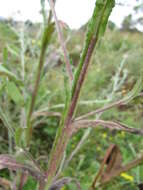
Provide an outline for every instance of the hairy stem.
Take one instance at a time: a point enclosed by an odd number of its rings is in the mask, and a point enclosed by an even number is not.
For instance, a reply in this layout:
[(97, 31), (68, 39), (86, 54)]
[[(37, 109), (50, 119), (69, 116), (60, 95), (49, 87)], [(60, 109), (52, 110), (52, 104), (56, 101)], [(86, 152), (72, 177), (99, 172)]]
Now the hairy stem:
[(68, 74), (71, 81), (73, 80), (73, 76), (71, 67), (69, 58), (65, 45), (64, 41), (63, 36), (60, 25), (58, 21), (58, 19), (55, 11), (54, 4), (53, 0), (49, 0), (49, 2), (53, 16), (54, 16), (56, 26), (58, 34), (58, 36), (62, 49), (63, 49), (64, 57), (66, 65), (66, 69)]
[[(73, 82), (72, 90), (68, 89), (71, 93), (67, 93), (67, 97), (65, 107), (64, 113), (59, 127), (56, 136), (52, 149), (50, 156), (49, 164), (48, 166), (48, 170), (46, 174), (47, 178), (46, 190), (48, 190), (53, 181), (54, 178), (59, 167), (65, 151), (67, 145), (72, 134), (72, 124), (73, 116), (75, 113), (76, 108), (78, 101), (80, 93), (87, 71), (90, 61), (95, 45), (96, 45), (99, 38), (104, 33), (109, 15), (114, 5), (114, 0), (107, 0), (104, 2), (102, 2), (98, 0), (96, 4), (97, 6), (95, 7), (93, 15), (89, 23), (88, 29), (84, 46), (77, 71)], [(52, 0), (48, 0), (50, 1), (50, 5), (53, 5)], [(105, 26), (102, 28), (103, 24)], [(53, 8), (55, 7), (50, 7)]]
[(42, 69), (44, 64), (45, 55), (48, 43), (49, 43), (51, 36), (54, 30), (53, 24), (49, 24), (45, 29), (43, 36), (42, 43), (41, 51), (40, 55), (39, 62), (37, 70), (36, 78), (34, 88), (32, 95), (30, 106), (27, 118), (27, 126), (26, 141), (27, 145), (29, 145), (32, 134), (32, 129), (31, 118), (34, 108), (39, 87), (41, 74), (42, 73)]

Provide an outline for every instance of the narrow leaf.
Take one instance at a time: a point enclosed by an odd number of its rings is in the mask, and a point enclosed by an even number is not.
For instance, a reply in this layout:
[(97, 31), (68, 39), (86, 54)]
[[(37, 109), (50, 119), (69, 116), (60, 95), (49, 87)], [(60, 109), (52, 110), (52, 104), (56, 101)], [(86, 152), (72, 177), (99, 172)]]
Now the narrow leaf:
[(137, 81), (133, 88), (123, 99), (124, 102), (127, 103), (137, 96), (140, 92), (142, 87), (141, 83), (142, 85), (142, 77), (140, 77)]
[(91, 42), (94, 38), (98, 39), (99, 37), (103, 36), (103, 35), (105, 31), (108, 19), (111, 12), (115, 4), (115, 1), (113, 0), (97, 0), (96, 2), (96, 6), (95, 6), (91, 20), (89, 22), (87, 31), (86, 38), (84, 45), (83, 50), (81, 54), (80, 61), (79, 65), (75, 74), (75, 77), (73, 83), (72, 96), (73, 96), (75, 89), (79, 76), (80, 72), (85, 60), (89, 47)]

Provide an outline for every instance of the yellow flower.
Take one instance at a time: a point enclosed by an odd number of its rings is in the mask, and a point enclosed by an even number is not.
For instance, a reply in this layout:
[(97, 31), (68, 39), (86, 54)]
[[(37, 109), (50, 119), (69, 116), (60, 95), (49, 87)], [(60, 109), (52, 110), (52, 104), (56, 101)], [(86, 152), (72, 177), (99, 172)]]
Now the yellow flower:
[(33, 39), (32, 42), (33, 45), (37, 42)]
[(107, 136), (107, 134), (106, 133), (102, 133), (104, 134), (102, 135), (105, 140)]
[(40, 39), (38, 42), (38, 46), (42, 45), (41, 44)]
[(130, 181), (134, 181), (134, 177), (130, 175), (129, 175), (126, 173), (121, 173), (121, 177), (122, 177), (127, 180)]
[(111, 142), (113, 139), (111, 136), (110, 138)]
[(97, 148), (97, 151), (100, 151), (101, 149), (101, 147), (99, 145)]
[(121, 137), (125, 137), (125, 132), (123, 130), (121, 133)]

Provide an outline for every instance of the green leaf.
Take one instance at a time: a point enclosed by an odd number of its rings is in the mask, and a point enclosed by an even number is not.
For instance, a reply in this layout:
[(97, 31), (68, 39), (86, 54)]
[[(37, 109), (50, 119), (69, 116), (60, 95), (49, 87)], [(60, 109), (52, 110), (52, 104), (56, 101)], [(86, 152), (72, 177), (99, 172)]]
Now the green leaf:
[(13, 137), (14, 135), (14, 131), (12, 127), (9, 122), (7, 117), (3, 111), (3, 110), (0, 109), (0, 118), (2, 121), (4, 125), (8, 130)]
[(89, 22), (87, 30), (86, 37), (83, 49), (81, 54), (80, 61), (79, 65), (75, 74), (74, 80), (73, 83), (72, 92), (72, 96), (73, 96), (76, 86), (79, 76), (85, 60), (88, 50), (90, 44), (93, 39), (96, 38), (96, 40), (97, 40), (102, 37), (105, 31), (109, 16), (110, 15), (115, 4), (115, 0), (97, 0), (96, 3), (96, 5), (94, 9), (93, 14)]
[(3, 63), (6, 64), (7, 64), (8, 58), (8, 51), (6, 47), (3, 49)]
[(11, 82), (7, 82), (6, 86), (7, 92), (10, 97), (15, 103), (19, 105), (23, 105), (24, 103), (24, 99), (21, 93), (18, 88), (15, 84), (16, 83)]
[(15, 74), (14, 74), (8, 70), (3, 66), (2, 65), (0, 62), (0, 74), (1, 76), (5, 76), (19, 84), (22, 84), (22, 81), (21, 81), (17, 78)]
[(52, 35), (54, 31), (54, 27), (55, 27), (54, 23), (52, 23), (48, 25), (45, 29), (43, 34), (42, 43), (41, 51), (43, 51), (43, 53), (46, 49), (51, 39)]
[(23, 129), (21, 128), (16, 128), (15, 135), (15, 142), (17, 146), (17, 147), (21, 147), (21, 138), (23, 131)]
[(20, 48), (18, 48), (12, 44), (11, 45), (7, 45), (7, 49), (13, 56), (18, 57), (19, 57), (19, 52), (20, 54), (19, 49)]

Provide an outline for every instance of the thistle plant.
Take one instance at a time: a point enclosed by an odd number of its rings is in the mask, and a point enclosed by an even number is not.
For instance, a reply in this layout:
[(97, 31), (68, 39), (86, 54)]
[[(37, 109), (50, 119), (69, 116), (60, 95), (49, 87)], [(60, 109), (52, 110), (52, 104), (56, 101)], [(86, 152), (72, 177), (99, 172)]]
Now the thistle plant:
[[(104, 112), (114, 107), (126, 104), (135, 97), (139, 95), (140, 89), (141, 79), (138, 80), (134, 87), (125, 97), (121, 99), (106, 105), (98, 109), (77, 117), (77, 109), (80, 97), (80, 93), (84, 84), (84, 81), (87, 75), (88, 69), (92, 55), (96, 53), (96, 47), (101, 38), (103, 37), (109, 17), (115, 5), (115, 0), (97, 0), (92, 16), (88, 24), (84, 45), (80, 56), (80, 60), (75, 72), (72, 72), (71, 63), (62, 32), (61, 27), (55, 12), (55, 1), (49, 0), (50, 10), (49, 18), (46, 18), (44, 8), (42, 9), (44, 16), (44, 26), (39, 61), (35, 78), (35, 82), (32, 94), (28, 108), (22, 108), (21, 110), (22, 120), (24, 117), (24, 127), (17, 130), (14, 130), (1, 110), (0, 117), (6, 127), (7, 125), (9, 132), (13, 138), (16, 146), (30, 162), (24, 164), (17, 160), (11, 155), (0, 155), (0, 169), (7, 168), (11, 171), (20, 171), (16, 176), (19, 180), (15, 187), (16, 190), (21, 190), (28, 176), (32, 176), (38, 181), (37, 185), (37, 189), (42, 190), (60, 190), (65, 185), (73, 181), (76, 183), (78, 189), (81, 189), (79, 182), (77, 180), (70, 177), (65, 177), (61, 178), (60, 175), (62, 171), (69, 163), (84, 140), (89, 135), (89, 131), (86, 132), (83, 137), (76, 150), (67, 158), (65, 158), (65, 153), (69, 142), (72, 136), (74, 136), (80, 129), (91, 128), (95, 128), (100, 125), (111, 130), (116, 130), (123, 131), (139, 135), (143, 135), (143, 131), (140, 129), (131, 128), (122, 123), (114, 121), (107, 121), (100, 119), (100, 115)], [(45, 60), (46, 51), (50, 43), (55, 30), (56, 29), (63, 53), (66, 72), (64, 76), (65, 101), (63, 113), (58, 114), (60, 121), (49, 157), (48, 162), (47, 170), (43, 171), (40, 166), (30, 153), (30, 145), (32, 138), (34, 128), (33, 127), (33, 122), (36, 99), (37, 97)], [(22, 80), (20, 80), (12, 73), (2, 66), (0, 68), (0, 73), (16, 83), (24, 86), (25, 72), (24, 56), (23, 35), (21, 38), (21, 45), (22, 49), (21, 54), (22, 75)], [(142, 163), (143, 159), (142, 156), (125, 167), (120, 167), (118, 171), (114, 171), (113, 175), (111, 173), (109, 178), (100, 182), (108, 182), (121, 173), (130, 169)], [(96, 178), (89, 188), (90, 189), (95, 189), (97, 180), (103, 173), (103, 167), (108, 158), (111, 154), (112, 151), (119, 152), (118, 148), (116, 146), (112, 146), (106, 157)], [(9, 189), (14, 189), (12, 183), (5, 179), (0, 179), (1, 184)], [(114, 93), (117, 89), (118, 78), (120, 70), (117, 74), (113, 89), (110, 98), (114, 96)], [(92, 115), (97, 115), (96, 119), (90, 119)], [(55, 21), (53, 24), (52, 20), (52, 14)], [(56, 114), (51, 112), (49, 115)], [(22, 91), (23, 95), (25, 93), (23, 89)], [(46, 25), (46, 19), (48, 20)]]

